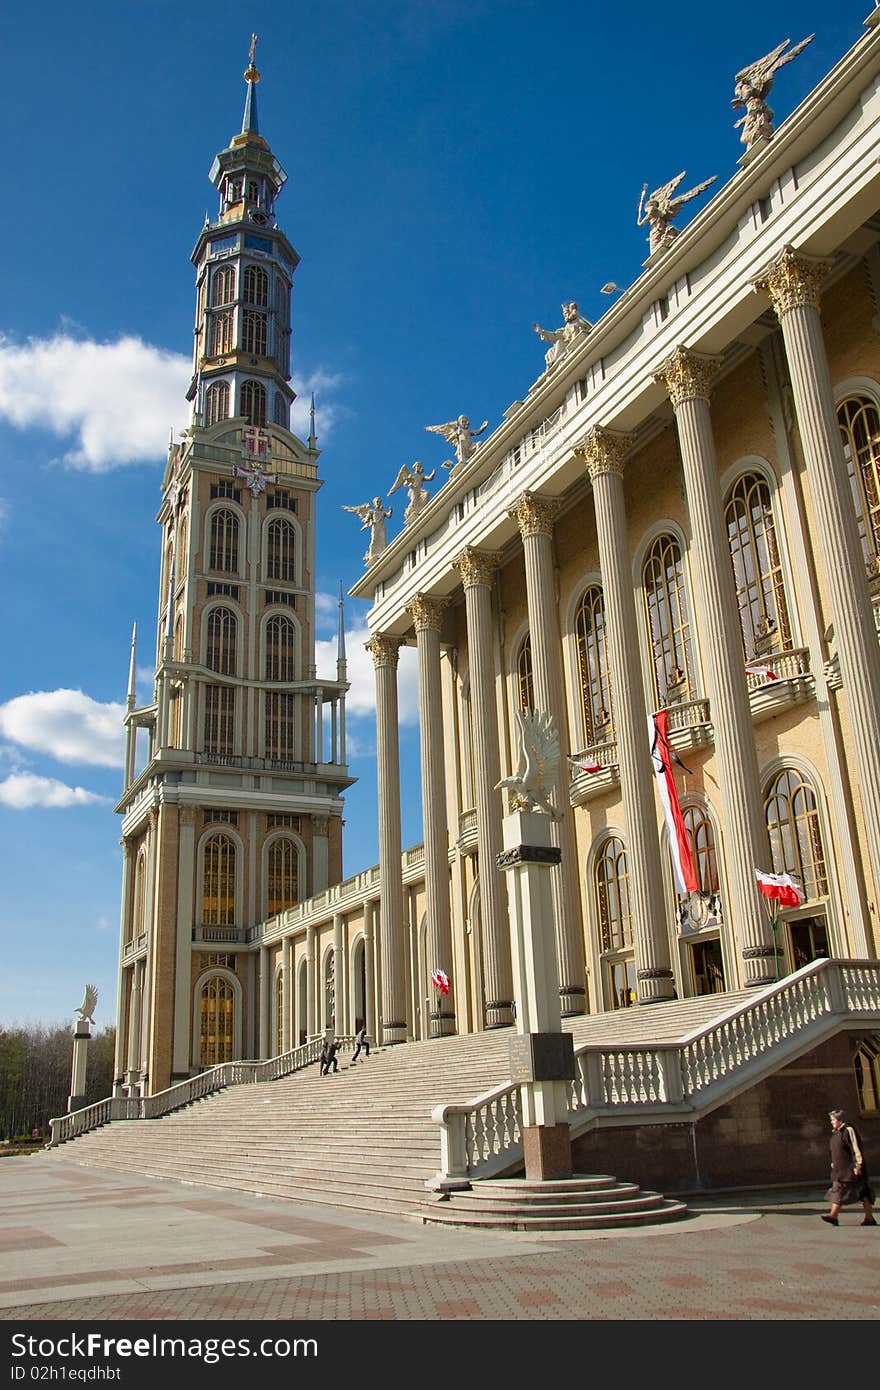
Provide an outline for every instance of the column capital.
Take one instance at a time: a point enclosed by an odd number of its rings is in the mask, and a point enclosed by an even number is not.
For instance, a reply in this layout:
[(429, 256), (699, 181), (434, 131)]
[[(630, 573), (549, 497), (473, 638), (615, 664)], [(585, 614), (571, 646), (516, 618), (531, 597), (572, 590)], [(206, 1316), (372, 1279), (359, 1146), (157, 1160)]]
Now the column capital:
[(497, 556), (493, 553), (481, 551), (468, 546), (454, 561), (453, 565), (460, 572), (464, 589), (480, 586), (489, 587), (497, 564)]
[(411, 603), (407, 605), (405, 611), (412, 616), (416, 632), (433, 630), (439, 632), (442, 626), (443, 614), (449, 603), (449, 598), (441, 596), (431, 596), (419, 593)]
[(773, 308), (779, 318), (797, 307), (811, 307), (818, 310), (821, 296), (821, 285), (830, 263), (798, 254), (791, 245), (784, 247), (764, 273), (753, 283), (756, 290), (767, 292)]
[(514, 507), (507, 514), (517, 522), (522, 539), (537, 535), (552, 535), (554, 521), (559, 509), (559, 503), (554, 500), (539, 497), (526, 491)]
[(402, 644), (402, 639), (385, 634), (375, 633), (365, 645), (365, 649), (372, 654), (375, 668), (388, 667), (397, 668), (399, 653), (399, 649)]
[(313, 835), (327, 836), (329, 833), (329, 817), (312, 815), (311, 820)]
[(196, 815), (195, 808), (188, 806), (179, 806), (179, 820), (182, 827), (192, 827), (195, 825)]
[(720, 362), (720, 358), (697, 354), (680, 345), (653, 375), (655, 380), (665, 389), (675, 409), (686, 401), (696, 399), (709, 400), (713, 381)]
[(632, 435), (609, 430), (598, 425), (589, 430), (585, 437), (575, 447), (575, 455), (583, 459), (591, 480), (601, 475), (612, 474), (622, 477), (626, 458), (632, 443)]

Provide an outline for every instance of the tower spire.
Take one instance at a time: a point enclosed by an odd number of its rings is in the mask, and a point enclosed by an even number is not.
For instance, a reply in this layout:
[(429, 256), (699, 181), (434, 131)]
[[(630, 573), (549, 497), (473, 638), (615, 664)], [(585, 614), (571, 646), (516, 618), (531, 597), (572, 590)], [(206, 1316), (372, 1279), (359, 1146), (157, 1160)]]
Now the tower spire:
[(244, 78), (248, 84), (241, 133), (259, 135), (259, 128), (256, 95), (256, 85), (260, 80), (260, 74), (255, 65), (255, 56), (258, 34), (252, 33), (249, 54), (249, 65), (244, 74)]
[(340, 663), (345, 663), (346, 659), (344, 622), (344, 609), (343, 584), (340, 579), (339, 584), (338, 613), (338, 640), (337, 661)]
[(311, 392), (310, 417), (310, 432), (308, 442), (308, 446), (310, 450), (315, 450), (317, 442), (315, 419), (315, 393)]
[(129, 677), (127, 695), (127, 708), (130, 710), (134, 708), (136, 700), (136, 654), (137, 632), (137, 624), (135, 621), (132, 632)]

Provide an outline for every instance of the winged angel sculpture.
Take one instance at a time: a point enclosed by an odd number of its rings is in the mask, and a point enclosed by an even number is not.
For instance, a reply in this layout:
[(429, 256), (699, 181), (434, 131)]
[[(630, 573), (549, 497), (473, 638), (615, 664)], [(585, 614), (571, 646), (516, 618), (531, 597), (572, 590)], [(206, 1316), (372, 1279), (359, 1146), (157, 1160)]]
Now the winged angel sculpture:
[(489, 427), (487, 419), (476, 429), (472, 429), (467, 415), (462, 414), (455, 420), (436, 425), (425, 426), (426, 431), (441, 435), (453, 446), (455, 453), (455, 460), (445, 460), (442, 467), (449, 468), (467, 461), (479, 446), (473, 441)]
[(389, 497), (402, 486), (406, 487), (410, 500), (404, 514), (405, 525), (412, 521), (430, 500), (425, 484), (435, 478), (436, 468), (426, 475), (421, 462), (415, 461), (411, 467), (402, 466), (393, 485), (389, 490)]
[(83, 1002), (76, 1011), (79, 1016), (81, 1021), (88, 1022), (94, 1025), (95, 1021), (93, 1016), (98, 1000), (98, 990), (93, 984), (87, 984), (85, 988)]
[(682, 171), (674, 178), (653, 192), (646, 198), (648, 184), (643, 184), (637, 219), (637, 226), (649, 225), (649, 256), (669, 246), (679, 232), (670, 224), (686, 202), (696, 197), (717, 180), (717, 176), (713, 176), (697, 185), (687, 192), (674, 196), (677, 188), (685, 176), (686, 171)]
[(356, 506), (343, 505), (342, 509), (357, 516), (362, 522), (361, 531), (370, 528), (371, 532), (370, 546), (364, 556), (364, 564), (369, 567), (378, 557), (387, 546), (386, 519), (391, 517), (393, 509), (385, 510), (381, 497), (374, 497), (371, 502)]
[(762, 58), (737, 73), (735, 79), (735, 95), (731, 103), (735, 110), (744, 110), (745, 114), (735, 122), (734, 128), (743, 127), (741, 142), (749, 149), (757, 143), (769, 141), (773, 134), (772, 118), (773, 112), (765, 100), (772, 87), (775, 74), (779, 68), (791, 61), (812, 41), (815, 35), (811, 35), (786, 52), (791, 40), (787, 39)]
[(550, 803), (549, 797), (556, 780), (560, 761), (559, 739), (551, 715), (535, 711), (529, 711), (523, 714), (516, 710), (519, 744), (519, 761), (513, 776), (501, 779), (495, 789), (509, 788), (511, 806), (515, 809), (531, 811), (541, 810), (556, 820), (562, 819)]

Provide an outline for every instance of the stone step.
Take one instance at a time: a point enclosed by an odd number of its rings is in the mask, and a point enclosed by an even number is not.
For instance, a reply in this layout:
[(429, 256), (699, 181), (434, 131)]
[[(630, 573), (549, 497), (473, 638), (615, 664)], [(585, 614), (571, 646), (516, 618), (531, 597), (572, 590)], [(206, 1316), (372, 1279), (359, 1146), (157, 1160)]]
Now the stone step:
[(687, 1208), (683, 1204), (666, 1199), (661, 1199), (662, 1204), (646, 1210), (623, 1210), (601, 1214), (591, 1210), (575, 1214), (570, 1211), (564, 1216), (555, 1217), (530, 1213), (512, 1214), (471, 1212), (463, 1208), (435, 1206), (423, 1213), (422, 1219), (425, 1224), (442, 1224), (468, 1228), (501, 1229), (524, 1231), (556, 1231), (602, 1229), (624, 1229), (628, 1227), (658, 1224), (680, 1219), (687, 1215)]

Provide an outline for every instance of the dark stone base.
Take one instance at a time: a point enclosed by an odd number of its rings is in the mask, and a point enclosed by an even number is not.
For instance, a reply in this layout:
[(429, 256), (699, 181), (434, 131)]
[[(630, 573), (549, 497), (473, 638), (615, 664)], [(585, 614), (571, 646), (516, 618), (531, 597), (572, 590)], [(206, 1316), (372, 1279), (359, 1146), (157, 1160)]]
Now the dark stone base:
[(531, 1181), (540, 1181), (572, 1178), (573, 1172), (570, 1127), (566, 1122), (555, 1126), (525, 1126), (523, 1133), (525, 1172), (526, 1178)]

